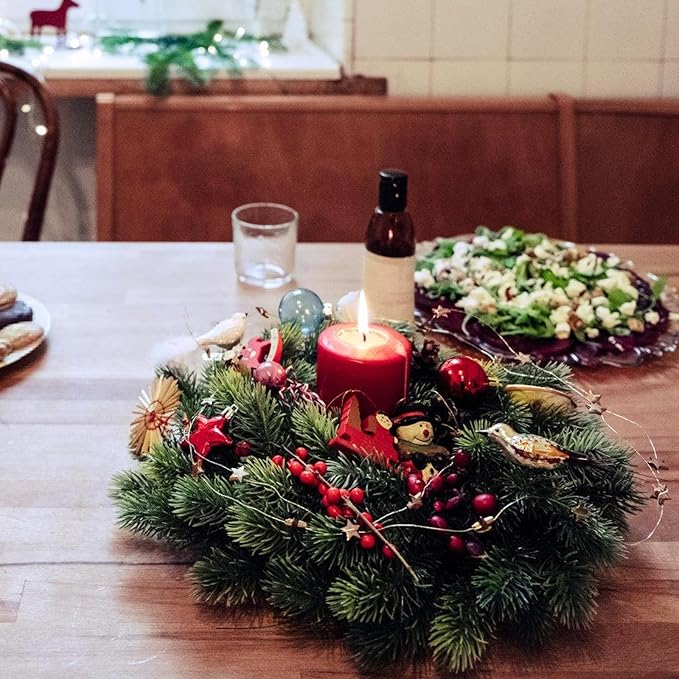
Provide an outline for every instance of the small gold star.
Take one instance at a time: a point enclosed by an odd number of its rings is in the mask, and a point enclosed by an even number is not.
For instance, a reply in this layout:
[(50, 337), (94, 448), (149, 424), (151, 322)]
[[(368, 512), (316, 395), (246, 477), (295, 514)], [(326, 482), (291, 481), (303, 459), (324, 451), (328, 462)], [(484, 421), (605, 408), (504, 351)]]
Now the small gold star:
[(530, 355), (523, 352), (519, 352), (516, 354), (516, 358), (519, 363), (523, 365), (528, 364), (532, 362)]
[(663, 506), (664, 502), (671, 499), (669, 496), (669, 489), (667, 485), (663, 483), (659, 482), (653, 486), (653, 492), (650, 497), (652, 499), (656, 499), (659, 506)]
[(446, 318), (451, 314), (451, 310), (440, 305), (438, 305), (432, 309), (432, 318), (433, 320), (441, 318)]
[(587, 410), (589, 414), (602, 415), (608, 409), (604, 407), (597, 403), (589, 403), (587, 406)]
[(587, 519), (588, 515), (588, 510), (586, 506), (579, 502), (576, 506), (572, 508), (572, 511), (575, 516), (577, 522), (581, 522)]
[(347, 520), (346, 525), (340, 529), (345, 535), (347, 541), (349, 541), (353, 538), (360, 539), (359, 526), (358, 524), (348, 519)]
[(244, 466), (241, 466), (237, 468), (232, 468), (232, 473), (229, 478), (229, 481), (236, 482), (242, 482), (244, 477), (247, 476), (247, 473)]
[(600, 399), (601, 401), (602, 396), (601, 394), (597, 394), (590, 389), (586, 392), (585, 397), (589, 402), (589, 403), (594, 404), (599, 403)]

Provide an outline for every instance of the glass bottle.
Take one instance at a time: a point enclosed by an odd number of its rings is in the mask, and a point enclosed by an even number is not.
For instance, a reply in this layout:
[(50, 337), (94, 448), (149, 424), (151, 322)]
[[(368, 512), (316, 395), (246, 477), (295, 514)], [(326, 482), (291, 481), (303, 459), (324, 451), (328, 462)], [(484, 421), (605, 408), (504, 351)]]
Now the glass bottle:
[(371, 317), (378, 319), (411, 322), (413, 318), (414, 300), (415, 229), (410, 215), (407, 210), (407, 173), (397, 169), (382, 169), (379, 174), (379, 194), (378, 203), (367, 227), (363, 263), (363, 285)]

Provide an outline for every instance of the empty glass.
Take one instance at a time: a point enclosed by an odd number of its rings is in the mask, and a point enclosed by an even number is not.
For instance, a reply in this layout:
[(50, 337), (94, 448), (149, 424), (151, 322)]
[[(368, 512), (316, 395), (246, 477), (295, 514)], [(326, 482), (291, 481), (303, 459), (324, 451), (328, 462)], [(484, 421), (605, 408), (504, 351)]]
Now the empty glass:
[(295, 210), (285, 205), (273, 203), (251, 203), (236, 208), (232, 213), (232, 223), (236, 273), (241, 282), (264, 288), (274, 288), (284, 285), (292, 279), (294, 268), (295, 247), (297, 238), (298, 214)]

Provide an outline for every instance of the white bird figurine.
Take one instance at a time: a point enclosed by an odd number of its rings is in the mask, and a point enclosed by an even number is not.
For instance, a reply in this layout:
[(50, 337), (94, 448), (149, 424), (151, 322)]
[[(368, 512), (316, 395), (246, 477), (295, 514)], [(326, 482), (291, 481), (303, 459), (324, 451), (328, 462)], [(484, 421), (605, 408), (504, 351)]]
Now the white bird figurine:
[(211, 346), (216, 346), (225, 349), (230, 349), (240, 342), (244, 334), (247, 314), (241, 312), (237, 312), (227, 319), (221, 321), (210, 330), (196, 338), (198, 345), (205, 349)]
[(485, 430), (480, 430), (479, 433), (484, 433), (502, 448), (506, 456), (513, 461), (525, 466), (542, 469), (553, 469), (564, 463), (592, 463), (592, 461), (577, 455), (567, 450), (558, 444), (544, 437), (534, 434), (522, 434), (517, 432), (509, 425), (505, 423), (498, 423)]

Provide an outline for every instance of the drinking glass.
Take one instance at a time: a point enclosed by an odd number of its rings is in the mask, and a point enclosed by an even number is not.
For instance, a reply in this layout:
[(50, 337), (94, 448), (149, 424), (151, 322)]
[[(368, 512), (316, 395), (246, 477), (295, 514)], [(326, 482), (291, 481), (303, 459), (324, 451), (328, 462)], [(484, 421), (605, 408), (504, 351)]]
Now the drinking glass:
[(243, 205), (232, 211), (232, 223), (236, 273), (241, 282), (251, 285), (266, 288), (276, 288), (288, 283), (292, 278), (294, 270), (295, 247), (297, 238), (298, 214), (295, 210), (282, 204), (261, 202)]

